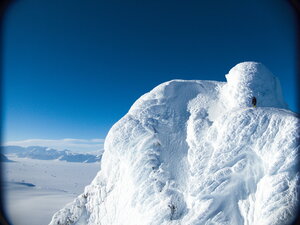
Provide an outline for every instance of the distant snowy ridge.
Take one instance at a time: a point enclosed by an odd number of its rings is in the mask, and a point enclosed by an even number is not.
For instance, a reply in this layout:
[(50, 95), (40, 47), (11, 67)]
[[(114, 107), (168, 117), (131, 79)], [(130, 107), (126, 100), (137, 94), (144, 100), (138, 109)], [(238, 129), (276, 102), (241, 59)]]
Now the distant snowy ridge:
[[(296, 114), (288, 110), (282, 96), (279, 82), (266, 67), (259, 63), (246, 62), (236, 65), (226, 76), (227, 82), (173, 80), (160, 85), (137, 100), (126, 115), (112, 127), (105, 141), (101, 170), (90, 185), (86, 187), (84, 193), (53, 216), (51, 225), (81, 224), (124, 225), (206, 225), (210, 224), (221, 225), (289, 225), (296, 216), (299, 192), (299, 175), (297, 158), (299, 150), (299, 119)], [(257, 99), (257, 108), (252, 107), (251, 99), (254, 95)]]
[(9, 159), (4, 155), (0, 153), (0, 162), (14, 162), (14, 161)]
[(36, 146), (25, 147), (15, 146), (3, 146), (4, 152), (4, 154), (12, 154), (18, 157), (23, 158), (27, 158), (43, 160), (58, 160), (70, 162), (82, 162), (89, 163), (98, 162), (100, 161), (102, 156), (101, 154), (97, 155), (87, 154), (75, 153), (68, 150), (59, 151), (57, 150), (46, 147)]

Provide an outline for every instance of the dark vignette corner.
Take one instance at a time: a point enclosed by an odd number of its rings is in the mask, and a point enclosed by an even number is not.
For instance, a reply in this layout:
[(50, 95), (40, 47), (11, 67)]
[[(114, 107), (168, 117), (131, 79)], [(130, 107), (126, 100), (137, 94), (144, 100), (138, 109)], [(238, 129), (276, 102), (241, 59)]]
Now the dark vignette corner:
[[(4, 15), (9, 6), (13, 1), (14, 0), (1, 0), (0, 3), (0, 152), (2, 152), (3, 130), (3, 110), (2, 112), (3, 106), (3, 56), (3, 31)], [(0, 185), (1, 183), (0, 190), (0, 224), (3, 225), (7, 225), (12, 224), (8, 222), (8, 221), (4, 211), (4, 201), (3, 194), (2, 175), (1, 171), (3, 171), (2, 168), (2, 163), (0, 163)]]
[[(289, 0), (289, 2), (293, 8), (295, 13), (296, 23), (296, 28), (295, 26), (296, 32), (296, 44), (295, 42), (296, 50), (296, 78), (295, 83), (296, 81), (297, 102), (297, 111), (299, 111), (300, 105), (300, 89), (298, 85), (299, 85), (300, 81), (300, 0)], [(297, 216), (297, 217), (293, 223), (293, 225), (299, 225), (300, 223), (300, 205), (298, 205)], [(300, 157), (298, 153), (298, 170), (300, 170)], [(300, 134), (300, 124), (298, 124), (298, 134)], [(300, 146), (300, 138), (298, 138), (298, 146)], [(300, 203), (300, 196), (298, 196), (298, 200)], [(300, 115), (298, 115), (298, 118), (300, 118)]]

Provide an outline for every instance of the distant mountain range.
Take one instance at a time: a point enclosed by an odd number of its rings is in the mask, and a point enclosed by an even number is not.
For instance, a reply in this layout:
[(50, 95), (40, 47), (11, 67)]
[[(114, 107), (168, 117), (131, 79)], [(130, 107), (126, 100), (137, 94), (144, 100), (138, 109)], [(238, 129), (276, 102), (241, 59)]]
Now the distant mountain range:
[[(23, 147), (19, 146), (3, 146), (4, 154), (14, 155), (21, 158), (26, 158), (44, 160), (58, 160), (70, 162), (82, 162), (89, 163), (98, 162), (100, 161), (102, 156), (101, 154), (97, 155), (89, 154), (76, 153), (72, 152), (69, 150), (63, 150), (61, 151), (54, 149), (46, 147), (36, 146)], [(2, 158), (1, 156), (1, 160), (3, 161)]]
[(0, 162), (14, 162), (14, 161), (9, 159), (4, 155), (0, 153)]

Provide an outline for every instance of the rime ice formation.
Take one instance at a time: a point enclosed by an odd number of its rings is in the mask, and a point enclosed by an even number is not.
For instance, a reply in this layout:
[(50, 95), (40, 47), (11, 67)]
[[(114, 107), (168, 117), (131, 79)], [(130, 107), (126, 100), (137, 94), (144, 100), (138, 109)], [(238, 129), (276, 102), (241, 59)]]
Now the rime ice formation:
[[(294, 217), (297, 209), (297, 202), (299, 175), (297, 168), (297, 153), (299, 149), (297, 127), (299, 120), (295, 114), (288, 110), (282, 97), (279, 82), (266, 67), (259, 63), (246, 62), (236, 65), (226, 76), (227, 82), (174, 80), (161, 84), (137, 100), (126, 115), (112, 127), (105, 141), (105, 151), (102, 158), (101, 169), (91, 184), (85, 188), (84, 193), (53, 216), (51, 225), (61, 224), (144, 225), (159, 225), (163, 224), (190, 225), (215, 224), (220, 225), (278, 225), (289, 224)], [(257, 109), (251, 106), (251, 96), (257, 97)]]
[(222, 95), (224, 102), (226, 102), (231, 109), (235, 107), (238, 108), (243, 108), (251, 105), (249, 100), (252, 96), (256, 96), (258, 98), (258, 102), (257, 106), (269, 107), (286, 108), (286, 104), (284, 103), (281, 91), (280, 84), (277, 78), (273, 76), (271, 72), (262, 64), (252, 62), (248, 63), (241, 63), (232, 68), (226, 76), (227, 82), (223, 89)]

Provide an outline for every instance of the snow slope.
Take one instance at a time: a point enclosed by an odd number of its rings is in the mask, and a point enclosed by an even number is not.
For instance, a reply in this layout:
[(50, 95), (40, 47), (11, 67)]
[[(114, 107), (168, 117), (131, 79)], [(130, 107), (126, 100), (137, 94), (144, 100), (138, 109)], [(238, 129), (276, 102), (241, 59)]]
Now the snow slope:
[[(226, 76), (227, 82), (173, 80), (160, 85), (137, 100), (126, 115), (112, 127), (105, 141), (104, 152), (101, 164), (101, 169), (91, 184), (86, 187), (84, 193), (54, 215), (50, 224), (65, 224), (146, 225), (177, 224), (200, 225), (204, 224), (237, 225), (262, 225), (289, 224), (295, 216), (297, 205), (299, 174), (297, 167), (297, 156), (299, 148), (297, 127), (300, 121), (295, 114), (287, 110), (287, 106), (283, 100), (279, 82), (266, 67), (259, 63), (247, 62), (236, 65)], [(252, 95), (257, 97), (257, 109), (251, 106)]]

